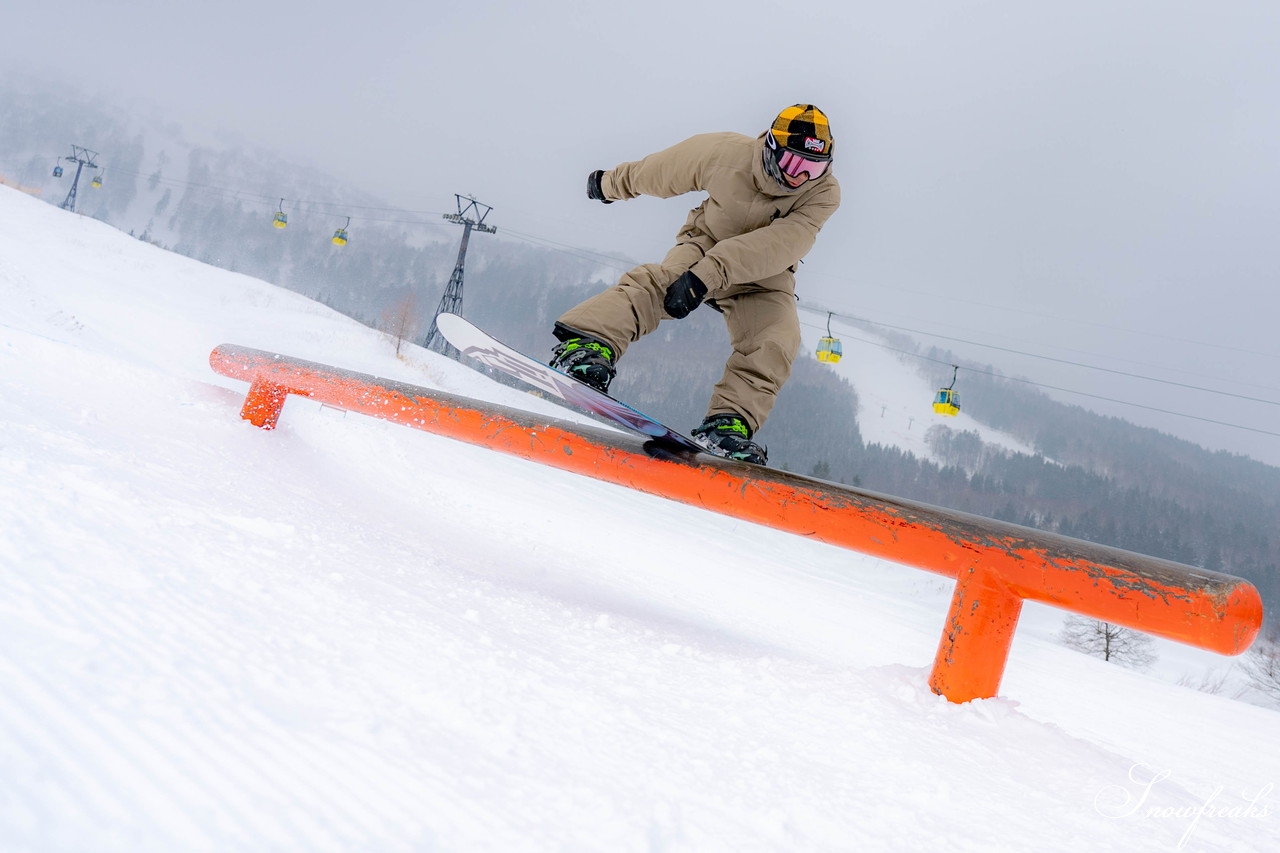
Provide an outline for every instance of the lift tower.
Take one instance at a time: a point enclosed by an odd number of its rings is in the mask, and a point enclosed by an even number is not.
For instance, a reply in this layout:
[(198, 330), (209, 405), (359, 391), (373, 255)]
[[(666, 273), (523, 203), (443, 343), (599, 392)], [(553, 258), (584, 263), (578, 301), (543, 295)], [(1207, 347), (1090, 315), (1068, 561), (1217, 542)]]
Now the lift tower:
[[(454, 359), (458, 359), (459, 353), (444, 337), (437, 328), (434, 318), (443, 313), (462, 314), (463, 297), (463, 277), (465, 258), (472, 229), (485, 233), (496, 233), (497, 228), (483, 223), (492, 208), (476, 201), (474, 198), (455, 194), (458, 212), (454, 214), (444, 214), (443, 219), (465, 226), (455, 267), (430, 325), (430, 329), (424, 343), (425, 347)], [(464, 201), (469, 203), (464, 207)]]
[(83, 169), (86, 165), (93, 169), (98, 169), (95, 159), (98, 153), (79, 146), (73, 145), (73, 153), (70, 157), (60, 158), (77, 163), (77, 170), (68, 194), (61, 206), (63, 209), (75, 212), (78, 184)]

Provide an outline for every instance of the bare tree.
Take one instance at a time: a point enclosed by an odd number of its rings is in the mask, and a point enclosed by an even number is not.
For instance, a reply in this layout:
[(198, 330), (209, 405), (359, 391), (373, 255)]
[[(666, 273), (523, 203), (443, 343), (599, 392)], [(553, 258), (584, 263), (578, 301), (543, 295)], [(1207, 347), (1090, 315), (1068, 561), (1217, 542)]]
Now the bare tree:
[[(1232, 669), (1230, 667), (1199, 673), (1186, 672), (1179, 677), (1176, 683), (1180, 686), (1213, 695), (1228, 695), (1228, 689), (1230, 685)], [(1236, 687), (1233, 692), (1232, 698), (1240, 698), (1243, 688)]]
[(400, 355), (403, 343), (416, 336), (421, 327), (422, 317), (416, 293), (410, 289), (401, 300), (389, 306), (380, 317), (379, 328), (395, 342), (395, 355)]
[(1102, 621), (1071, 615), (1066, 618), (1061, 636), (1067, 646), (1082, 652), (1137, 669), (1143, 669), (1153, 664), (1157, 659), (1152, 638), (1146, 634)]
[(1273, 699), (1280, 699), (1280, 640), (1270, 639), (1257, 641), (1243, 659), (1241, 666), (1254, 688)]

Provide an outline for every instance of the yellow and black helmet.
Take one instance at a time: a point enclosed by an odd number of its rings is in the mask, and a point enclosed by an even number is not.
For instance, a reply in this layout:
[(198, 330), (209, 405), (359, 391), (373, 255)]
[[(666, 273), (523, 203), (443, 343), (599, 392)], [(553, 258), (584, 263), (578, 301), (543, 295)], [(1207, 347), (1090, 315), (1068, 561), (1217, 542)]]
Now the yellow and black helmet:
[(769, 130), (773, 148), (793, 151), (810, 160), (827, 160), (831, 159), (834, 142), (827, 116), (813, 104), (796, 104), (781, 111)]

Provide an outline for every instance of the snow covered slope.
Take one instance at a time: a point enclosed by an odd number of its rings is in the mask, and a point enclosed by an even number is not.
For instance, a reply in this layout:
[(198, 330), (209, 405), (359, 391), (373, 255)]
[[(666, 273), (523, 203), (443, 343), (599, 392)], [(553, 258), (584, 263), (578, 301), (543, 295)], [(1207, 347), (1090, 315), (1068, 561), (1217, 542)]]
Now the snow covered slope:
[[(865, 443), (899, 448), (920, 458), (936, 462), (942, 462), (925, 441), (927, 431), (934, 425), (977, 433), (984, 443), (1009, 451), (1035, 455), (1035, 449), (1014, 436), (978, 421), (963, 409), (957, 416), (936, 415), (930, 406), (938, 387), (928, 383), (920, 371), (921, 360), (897, 353), (892, 343), (866, 328), (844, 333), (837, 322), (832, 331), (838, 337), (843, 336), (844, 357), (838, 363), (824, 365), (850, 382), (857, 391), (859, 405), (858, 422)], [(818, 338), (825, 333), (825, 327), (806, 322), (804, 326), (806, 347), (815, 347)]]
[(17, 851), (336, 850), (764, 850), (1015, 851), (1276, 850), (1280, 840), (1274, 783), (1280, 780), (1280, 718), (1274, 713), (1068, 653), (1052, 641), (1061, 614), (1028, 607), (1000, 698), (956, 707), (930, 693), (925, 683), (948, 599), (948, 583), (931, 576), (403, 428), (291, 399), (276, 432), (259, 431), (237, 418), (246, 387), (211, 373), (206, 357), (219, 342), (253, 346), (512, 405), (549, 406), (418, 349), (402, 362), (379, 335), (284, 289), (188, 261), (0, 186), (0, 770), (0, 849)]

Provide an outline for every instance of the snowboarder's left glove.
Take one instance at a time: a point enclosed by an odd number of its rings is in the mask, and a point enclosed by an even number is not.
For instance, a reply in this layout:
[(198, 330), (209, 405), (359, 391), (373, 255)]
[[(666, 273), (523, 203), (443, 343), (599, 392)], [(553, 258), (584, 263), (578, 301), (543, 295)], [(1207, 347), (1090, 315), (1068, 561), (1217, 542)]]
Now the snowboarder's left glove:
[(600, 201), (606, 204), (612, 203), (612, 200), (605, 198), (602, 188), (601, 183), (604, 170), (597, 170), (589, 175), (587, 189), (588, 198)]
[(687, 271), (668, 287), (664, 300), (664, 308), (671, 317), (678, 319), (682, 319), (686, 317), (701, 304), (707, 292), (707, 288), (699, 278), (691, 271)]

